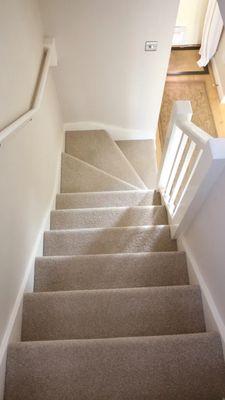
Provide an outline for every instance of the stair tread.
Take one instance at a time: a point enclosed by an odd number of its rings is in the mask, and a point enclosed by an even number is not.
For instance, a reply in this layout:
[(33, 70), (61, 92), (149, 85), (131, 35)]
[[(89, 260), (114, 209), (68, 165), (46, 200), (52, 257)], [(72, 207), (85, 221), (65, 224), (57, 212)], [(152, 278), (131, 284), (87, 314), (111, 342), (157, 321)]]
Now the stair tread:
[(96, 254), (105, 253), (103, 254), (121, 253), (159, 251), (173, 251), (177, 250), (176, 240), (171, 239), (170, 234), (170, 227), (163, 225), (159, 225), (155, 226), (127, 227), (97, 228), (80, 229), (68, 230), (58, 230), (45, 232), (44, 241), (44, 255), (63, 255)]
[(78, 131), (66, 132), (66, 152), (106, 172), (142, 189), (146, 187), (134, 168), (127, 159), (106, 131), (100, 130), (96, 130), (94, 131)]
[(155, 144), (154, 140), (148, 139), (150, 140), (124, 140), (116, 141), (116, 143), (121, 150), (129, 161), (133, 166), (145, 184), (149, 188), (154, 188), (156, 185), (157, 169), (155, 151)]
[(168, 252), (162, 253), (138, 253), (106, 254), (71, 256), (61, 256), (43, 257), (36, 259), (35, 270), (35, 291), (47, 291), (110, 288), (155, 286), (184, 285), (189, 283), (187, 270), (185, 253), (181, 252)]
[(51, 212), (51, 229), (62, 229), (85, 228), (92, 227), (96, 228), (101, 227), (116, 227), (150, 225), (164, 225), (168, 224), (167, 212), (165, 206), (136, 206), (134, 207), (106, 207), (74, 209), (58, 210)]
[(61, 192), (83, 192), (111, 190), (133, 190), (138, 188), (91, 165), (83, 161), (68, 154), (64, 153), (62, 155), (61, 189)]
[(149, 398), (156, 400), (168, 399), (197, 400), (202, 399), (207, 400), (218, 399), (224, 397), (224, 379), (225, 375), (222, 348), (219, 335), (215, 333), (200, 333), (169, 336), (125, 338), (37, 342), (27, 342), (10, 345), (8, 355), (5, 400), (60, 400), (64, 398), (72, 400), (76, 397), (80, 400), (101, 400), (105, 399), (142, 400)]
[(114, 337), (162, 335), (192, 333), (205, 331), (201, 294), (199, 286), (175, 286), (142, 288), (83, 290), (73, 291), (29, 293), (24, 295), (22, 334), (22, 340), (48, 340)]

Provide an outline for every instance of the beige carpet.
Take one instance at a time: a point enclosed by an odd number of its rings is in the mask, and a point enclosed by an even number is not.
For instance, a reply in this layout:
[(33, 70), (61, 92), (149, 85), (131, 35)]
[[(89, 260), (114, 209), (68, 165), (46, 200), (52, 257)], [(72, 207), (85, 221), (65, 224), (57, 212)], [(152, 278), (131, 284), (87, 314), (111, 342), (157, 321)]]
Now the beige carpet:
[(193, 122), (212, 136), (216, 137), (217, 133), (211, 109), (208, 98), (207, 93), (205, 82), (201, 81), (185, 82), (166, 82), (165, 87), (161, 110), (159, 122), (159, 126), (160, 140), (163, 147), (165, 139), (167, 129), (171, 114), (173, 103), (178, 100), (190, 100), (192, 104), (193, 112)]
[(22, 323), (22, 341), (8, 346), (5, 400), (163, 400), (181, 399), (186, 400), (215, 400), (224, 398), (225, 368), (221, 341), (217, 333), (206, 333), (200, 287), (189, 284), (185, 253), (177, 251), (176, 239), (172, 239), (165, 208), (159, 205), (159, 200), (152, 191), (134, 190), (130, 179), (135, 179), (138, 170), (148, 183), (154, 169), (153, 146), (146, 146), (146, 141), (128, 143), (125, 147), (130, 159), (126, 159), (120, 148), (104, 133), (85, 132), (68, 136), (66, 147), (70, 154), (64, 153), (62, 159), (62, 182), (61, 189), (68, 192), (57, 197), (57, 207), (66, 207), (52, 212), (50, 218), (50, 230), (44, 234), (44, 257), (38, 258), (35, 264), (35, 293), (25, 293), (23, 304)]
[(68, 154), (104, 171), (106, 173), (116, 177), (134, 186), (138, 189), (147, 189), (147, 188), (133, 166), (126, 157), (107, 132), (103, 130), (97, 130), (93, 131), (74, 131), (66, 133), (65, 149)]
[(134, 167), (140, 177), (147, 187), (148, 188), (155, 188), (156, 185), (157, 171), (155, 152), (155, 145), (154, 140), (121, 140), (116, 142), (118, 146), (125, 156), (130, 162)]

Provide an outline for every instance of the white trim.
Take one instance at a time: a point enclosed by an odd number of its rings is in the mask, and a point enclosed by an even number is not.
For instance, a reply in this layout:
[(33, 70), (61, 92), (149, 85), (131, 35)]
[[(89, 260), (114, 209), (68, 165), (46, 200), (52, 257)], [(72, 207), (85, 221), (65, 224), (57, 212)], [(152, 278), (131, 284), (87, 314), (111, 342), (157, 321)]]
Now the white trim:
[(191, 285), (197, 283), (200, 287), (202, 292), (204, 312), (205, 316), (206, 326), (207, 330), (210, 331), (215, 330), (219, 332), (221, 337), (224, 353), (225, 356), (225, 327), (224, 323), (215, 303), (211, 293), (200, 271), (198, 264), (193, 255), (190, 247), (184, 238), (180, 238), (178, 241), (178, 250), (184, 251), (186, 253), (189, 275)]
[(128, 129), (121, 127), (113, 125), (105, 124), (100, 122), (88, 121), (81, 121), (79, 122), (70, 122), (64, 123), (64, 131), (85, 130), (96, 130), (100, 129), (105, 130), (109, 133), (113, 140), (136, 140), (155, 139), (155, 134), (148, 131), (136, 130)]
[(40, 108), (42, 101), (46, 85), (49, 70), (51, 66), (57, 66), (57, 56), (56, 51), (55, 42), (53, 38), (46, 38), (44, 42), (43, 61), (43, 65), (40, 77), (38, 81), (37, 90), (35, 90), (35, 97), (33, 101), (30, 109), (0, 131), (0, 143), (4, 140), (12, 133), (23, 126), (30, 121), (31, 121), (34, 115)]
[(32, 250), (30, 256), (28, 264), (14, 304), (12, 310), (8, 323), (6, 327), (4, 335), (0, 345), (0, 369), (1, 373), (0, 378), (0, 400), (4, 399), (3, 398), (4, 387), (5, 367), (7, 348), (9, 343), (15, 341), (20, 340), (21, 325), (22, 313), (22, 305), (24, 293), (33, 291), (33, 275), (35, 262), (35, 258), (43, 254), (43, 241), (44, 231), (49, 230), (50, 224), (50, 214), (51, 210), (55, 209), (56, 196), (59, 191), (60, 187), (61, 169), (61, 153), (58, 162), (57, 171), (53, 190), (51, 198), (43, 219)]
[[(177, 101), (174, 104), (165, 142), (164, 150), (158, 175), (158, 188), (164, 200), (167, 209), (171, 233), (172, 238), (177, 238), (186, 231), (201, 206), (207, 197), (225, 167), (225, 139), (221, 138), (213, 138), (201, 129), (194, 125), (190, 120), (192, 116), (192, 109), (190, 101)], [(182, 135), (186, 135), (195, 146), (198, 151), (197, 158), (190, 175), (182, 190), (181, 197), (175, 206), (174, 199), (180, 189), (191, 159), (189, 157), (189, 163), (184, 162), (180, 172), (179, 169), (181, 157), (180, 152), (184, 155), (184, 150), (185, 146), (181, 147), (181, 140)], [(178, 178), (175, 177), (178, 172)], [(186, 170), (182, 170), (185, 166)]]
[(171, 232), (172, 236), (177, 238), (186, 231), (204, 202), (208, 197), (213, 187), (217, 182), (221, 174), (225, 167), (225, 140), (221, 137), (216, 139), (210, 139), (207, 144), (198, 161), (196, 162), (189, 179), (186, 184), (180, 199), (172, 216), (172, 223)]
[(211, 61), (213, 72), (215, 80), (217, 90), (220, 101), (223, 104), (225, 104), (225, 94), (223, 86), (221, 80), (219, 72), (217, 66), (215, 58), (213, 57)]

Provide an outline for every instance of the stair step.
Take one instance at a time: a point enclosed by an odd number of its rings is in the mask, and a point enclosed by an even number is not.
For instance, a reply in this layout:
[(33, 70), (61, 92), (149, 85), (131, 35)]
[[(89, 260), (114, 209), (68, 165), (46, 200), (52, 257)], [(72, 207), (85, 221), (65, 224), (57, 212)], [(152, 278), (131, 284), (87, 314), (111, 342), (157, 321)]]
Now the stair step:
[(181, 252), (167, 252), (165, 253), (143, 253), (123, 254), (89, 255), (66, 257), (41, 257), (36, 260), (35, 269), (35, 280), (34, 289), (36, 292), (59, 291), (118, 288), (183, 285), (189, 284), (185, 253)]
[(91, 165), (67, 154), (63, 153), (62, 155), (61, 180), (61, 192), (69, 193), (80, 192), (104, 191), (133, 190), (138, 188), (118, 178), (106, 173), (102, 170), (98, 169)]
[(56, 200), (56, 209), (69, 209), (97, 207), (119, 207), (124, 206), (128, 207), (137, 206), (160, 205), (161, 203), (160, 194), (153, 190), (149, 191), (134, 190), (124, 191), (114, 191), (102, 192), (68, 193), (58, 194)]
[(157, 226), (131, 227), (101, 228), (95, 228), (71, 230), (58, 230), (45, 232), (44, 239), (44, 256), (50, 256), (92, 254), (134, 253), (138, 252), (165, 251), (176, 251), (177, 247), (176, 240), (171, 239), (169, 226), (159, 225)]
[(215, 333), (193, 334), (169, 336), (84, 340), (58, 341), (17, 343), (10, 345), (8, 353), (5, 400), (72, 400), (76, 399), (83, 400), (113, 400), (117, 399), (126, 400), (144, 400), (148, 399), (161, 400), (173, 400), (177, 399), (188, 400), (215, 400), (224, 398), (224, 389), (225, 373), (222, 346), (219, 335)]
[(157, 166), (156, 160), (155, 141), (153, 140), (123, 140), (121, 141), (116, 141), (116, 143), (121, 150), (129, 161), (133, 166), (142, 180), (148, 188), (156, 188)]
[(65, 292), (31, 293), (25, 294), (23, 308), (22, 340), (27, 341), (100, 338), (112, 337), (147, 336), (193, 333), (205, 331), (205, 327), (200, 289), (196, 286), (171, 286), (167, 287), (145, 288), (115, 289), (87, 290)]
[(150, 225), (164, 225), (168, 224), (167, 212), (165, 206), (139, 206), (137, 207), (116, 207), (94, 208), (85, 209), (63, 210), (52, 211), (50, 220), (51, 222), (51, 229), (55, 230), (64, 229), (75, 229), (104, 227), (108, 228), (113, 227), (139, 226)]
[(133, 167), (126, 158), (123, 153), (111, 138), (107, 132), (103, 130), (95, 130), (91, 131), (74, 131), (66, 133), (66, 137), (65, 148), (67, 153), (88, 163), (98, 168), (135, 186), (142, 189), (146, 189), (145, 185)]

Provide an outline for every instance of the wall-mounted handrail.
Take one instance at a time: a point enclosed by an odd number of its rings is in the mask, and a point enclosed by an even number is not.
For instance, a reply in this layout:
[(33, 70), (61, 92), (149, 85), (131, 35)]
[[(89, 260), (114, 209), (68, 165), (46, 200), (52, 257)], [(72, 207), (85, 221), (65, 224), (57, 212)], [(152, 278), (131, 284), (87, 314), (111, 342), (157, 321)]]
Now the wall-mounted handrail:
[(177, 101), (174, 105), (168, 129), (158, 177), (158, 189), (161, 194), (163, 202), (167, 208), (172, 237), (176, 238), (187, 230), (191, 222), (205, 200), (222, 171), (225, 167), (225, 139), (219, 138), (213, 138), (201, 129), (191, 122), (192, 114), (192, 109), (190, 101)]
[(44, 42), (42, 69), (36, 87), (34, 99), (30, 109), (0, 131), (0, 144), (4, 140), (11, 134), (18, 129), (31, 120), (33, 116), (40, 108), (42, 101), (47, 80), (49, 69), (52, 66), (57, 66), (57, 58), (55, 46), (55, 42), (53, 38), (46, 38)]

